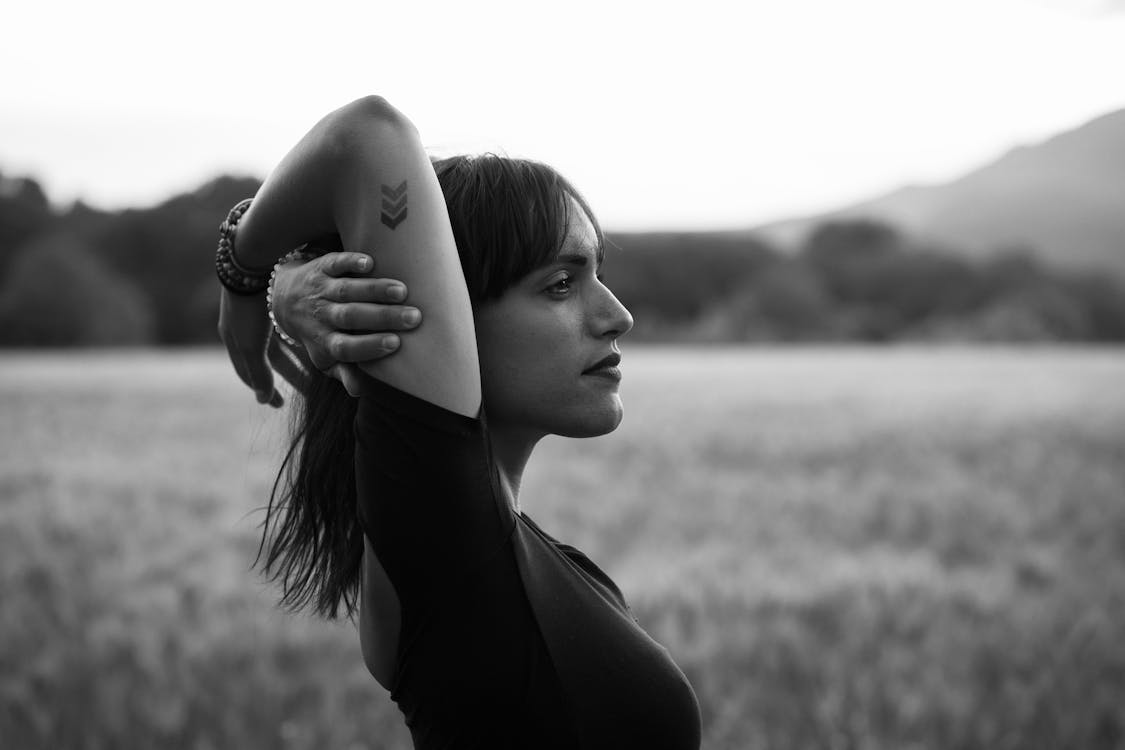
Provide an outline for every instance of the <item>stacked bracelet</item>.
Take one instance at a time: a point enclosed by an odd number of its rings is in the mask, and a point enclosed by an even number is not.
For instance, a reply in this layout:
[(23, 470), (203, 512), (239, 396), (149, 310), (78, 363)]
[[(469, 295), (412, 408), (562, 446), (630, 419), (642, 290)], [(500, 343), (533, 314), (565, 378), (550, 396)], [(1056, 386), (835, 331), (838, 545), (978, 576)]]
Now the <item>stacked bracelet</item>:
[(215, 263), (217, 276), (221, 284), (232, 293), (240, 295), (254, 295), (265, 291), (269, 283), (270, 274), (269, 270), (247, 268), (238, 263), (234, 250), (238, 223), (251, 204), (252, 199), (245, 199), (234, 206), (219, 227), (219, 240)]
[(274, 291), (274, 286), (278, 269), (287, 263), (298, 260), (304, 262), (320, 256), (316, 253), (308, 250), (309, 245), (306, 243), (278, 259), (268, 277), (266, 296), (267, 313), (275, 332), (282, 341), (291, 346), (298, 346), (297, 341), (290, 336), (281, 328), (276, 319), (273, 307)]

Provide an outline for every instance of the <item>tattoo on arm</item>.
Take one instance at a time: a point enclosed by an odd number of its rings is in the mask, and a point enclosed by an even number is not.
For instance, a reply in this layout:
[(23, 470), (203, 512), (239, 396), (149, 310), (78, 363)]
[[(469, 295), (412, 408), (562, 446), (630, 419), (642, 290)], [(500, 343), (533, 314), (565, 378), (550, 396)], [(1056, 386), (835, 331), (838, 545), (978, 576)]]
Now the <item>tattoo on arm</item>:
[(382, 201), (381, 222), (392, 230), (393, 230), (407, 218), (408, 206), (407, 183), (404, 179), (398, 186), (393, 188), (385, 184), (381, 185)]

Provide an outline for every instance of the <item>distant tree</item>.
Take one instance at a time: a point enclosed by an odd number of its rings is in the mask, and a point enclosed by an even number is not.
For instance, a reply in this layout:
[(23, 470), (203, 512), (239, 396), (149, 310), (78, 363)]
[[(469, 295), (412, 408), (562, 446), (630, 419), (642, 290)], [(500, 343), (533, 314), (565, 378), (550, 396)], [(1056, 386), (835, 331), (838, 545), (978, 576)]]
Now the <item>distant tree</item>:
[(611, 233), (608, 238), (611, 244), (607, 252), (605, 267), (608, 283), (624, 304), (639, 318), (662, 321), (671, 327), (692, 322), (703, 312), (738, 289), (746, 280), (780, 260), (780, 255), (767, 243), (746, 233), (726, 232), (671, 232), (667, 233)]
[(193, 340), (205, 343), (215, 343), (219, 341), (217, 332), (220, 292), (218, 281), (210, 277), (197, 284), (183, 312), (185, 327), (191, 331)]
[(951, 341), (1033, 343), (1091, 340), (1095, 338), (1088, 311), (1082, 300), (1068, 293), (1060, 286), (1042, 285), (1016, 291), (991, 300), (980, 308), (964, 314), (935, 317), (925, 321), (910, 331), (910, 337)]
[(910, 249), (904, 252), (886, 257), (870, 267), (869, 291), (865, 301), (868, 305), (892, 310), (905, 326), (936, 314), (942, 315), (973, 308), (978, 304), (973, 293), (977, 272), (969, 262), (960, 256), (931, 249)]
[(33, 347), (123, 345), (152, 343), (154, 323), (152, 312), (145, 294), (133, 284), (107, 268), (81, 240), (65, 233), (38, 236), (20, 249), (0, 290), (0, 345)]
[(9, 177), (0, 173), (0, 282), (4, 278), (7, 269), (17, 249), (33, 236), (47, 230), (54, 218), (47, 198), (41, 187), (35, 180), (24, 177)]
[[(757, 236), (743, 231), (610, 233), (604, 271), (610, 286), (637, 318), (632, 339), (738, 341), (893, 340), (903, 338), (1014, 341), (1088, 340), (1125, 342), (1125, 292), (1122, 281), (1109, 275), (1066, 275), (1041, 264), (1033, 247), (1011, 246), (975, 263), (953, 250), (927, 246), (883, 222), (862, 219), (826, 222), (814, 230), (795, 254), (786, 256)], [(216, 341), (217, 290), (211, 265), (217, 226), (232, 204), (255, 193), (261, 183), (253, 178), (221, 177), (153, 207), (110, 213), (77, 203), (61, 214), (52, 210), (40, 186), (33, 179), (0, 177), (0, 344), (41, 345), (154, 342), (172, 344)]]
[(98, 236), (102, 229), (116, 214), (99, 210), (90, 206), (79, 199), (60, 215), (56, 224), (60, 231), (90, 240)]
[(1050, 283), (1052, 279), (1050, 272), (1037, 260), (1035, 250), (1028, 246), (1021, 245), (1001, 248), (978, 264), (977, 275), (976, 296), (982, 305), (993, 300), (1029, 287)]
[(1107, 275), (1081, 275), (1064, 280), (1065, 287), (1073, 297), (1081, 301), (1085, 309), (1092, 339), (1100, 341), (1125, 341), (1125, 282), (1118, 277)]
[(805, 263), (795, 260), (786, 260), (767, 267), (744, 283), (743, 287), (711, 309), (704, 324), (713, 339), (760, 341), (803, 341), (832, 339), (836, 337), (835, 307), (820, 278)]
[(872, 272), (902, 252), (904, 241), (898, 230), (887, 224), (872, 220), (859, 219), (855, 220), (825, 222), (812, 231), (800, 253), (800, 257), (821, 276), (829, 292), (842, 302), (866, 302), (880, 283)]
[(977, 304), (959, 323), (967, 338), (980, 338), (979, 331), (989, 340), (1019, 340), (1116, 341), (1125, 340), (1125, 287), (1121, 280), (1111, 275), (1078, 274), (1049, 269), (1037, 260), (1033, 249), (1026, 247), (1005, 248), (979, 264), (972, 292)]
[(206, 282), (213, 282), (213, 257), (218, 225), (235, 202), (256, 192), (260, 182), (252, 179), (224, 177), (211, 181), (192, 193), (181, 195), (150, 209), (123, 211), (95, 224), (91, 240), (97, 252), (116, 271), (148, 292), (156, 315), (156, 334), (159, 342), (172, 344), (215, 341), (214, 325), (204, 326), (199, 315), (188, 312), (195, 303), (197, 289)]
[(1024, 312), (1027, 316), (1035, 321), (1042, 334), (1040, 340), (1067, 341), (1081, 341), (1090, 339), (1092, 332), (1091, 323), (1086, 305), (1061, 284), (1056, 282), (1028, 287), (1001, 299), (998, 304)]

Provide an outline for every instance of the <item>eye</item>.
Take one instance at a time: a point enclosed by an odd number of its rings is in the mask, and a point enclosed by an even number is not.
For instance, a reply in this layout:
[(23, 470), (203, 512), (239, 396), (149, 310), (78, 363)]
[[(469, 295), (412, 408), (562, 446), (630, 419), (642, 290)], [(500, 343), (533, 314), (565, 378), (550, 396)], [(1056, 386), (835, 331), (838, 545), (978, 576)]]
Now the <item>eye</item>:
[(564, 276), (549, 286), (545, 291), (558, 296), (565, 296), (570, 292), (573, 279), (569, 276)]

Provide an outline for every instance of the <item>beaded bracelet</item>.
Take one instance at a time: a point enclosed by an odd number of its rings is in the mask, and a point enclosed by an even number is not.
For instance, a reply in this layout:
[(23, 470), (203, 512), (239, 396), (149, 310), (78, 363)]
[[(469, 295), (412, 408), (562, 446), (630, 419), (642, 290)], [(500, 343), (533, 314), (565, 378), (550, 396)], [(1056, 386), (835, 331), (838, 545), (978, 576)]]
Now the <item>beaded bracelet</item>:
[(281, 340), (291, 346), (298, 346), (298, 342), (290, 336), (281, 328), (276, 319), (273, 307), (274, 287), (278, 270), (287, 263), (297, 260), (305, 262), (320, 256), (307, 248), (311, 247), (306, 243), (288, 253), (277, 261), (269, 275), (266, 293), (266, 303), (268, 316), (274, 330)]
[(215, 263), (217, 276), (221, 284), (232, 293), (246, 296), (258, 294), (266, 290), (269, 283), (269, 271), (264, 269), (253, 269), (245, 267), (238, 263), (234, 253), (235, 240), (238, 223), (251, 204), (252, 199), (245, 199), (234, 206), (219, 227), (219, 240)]

